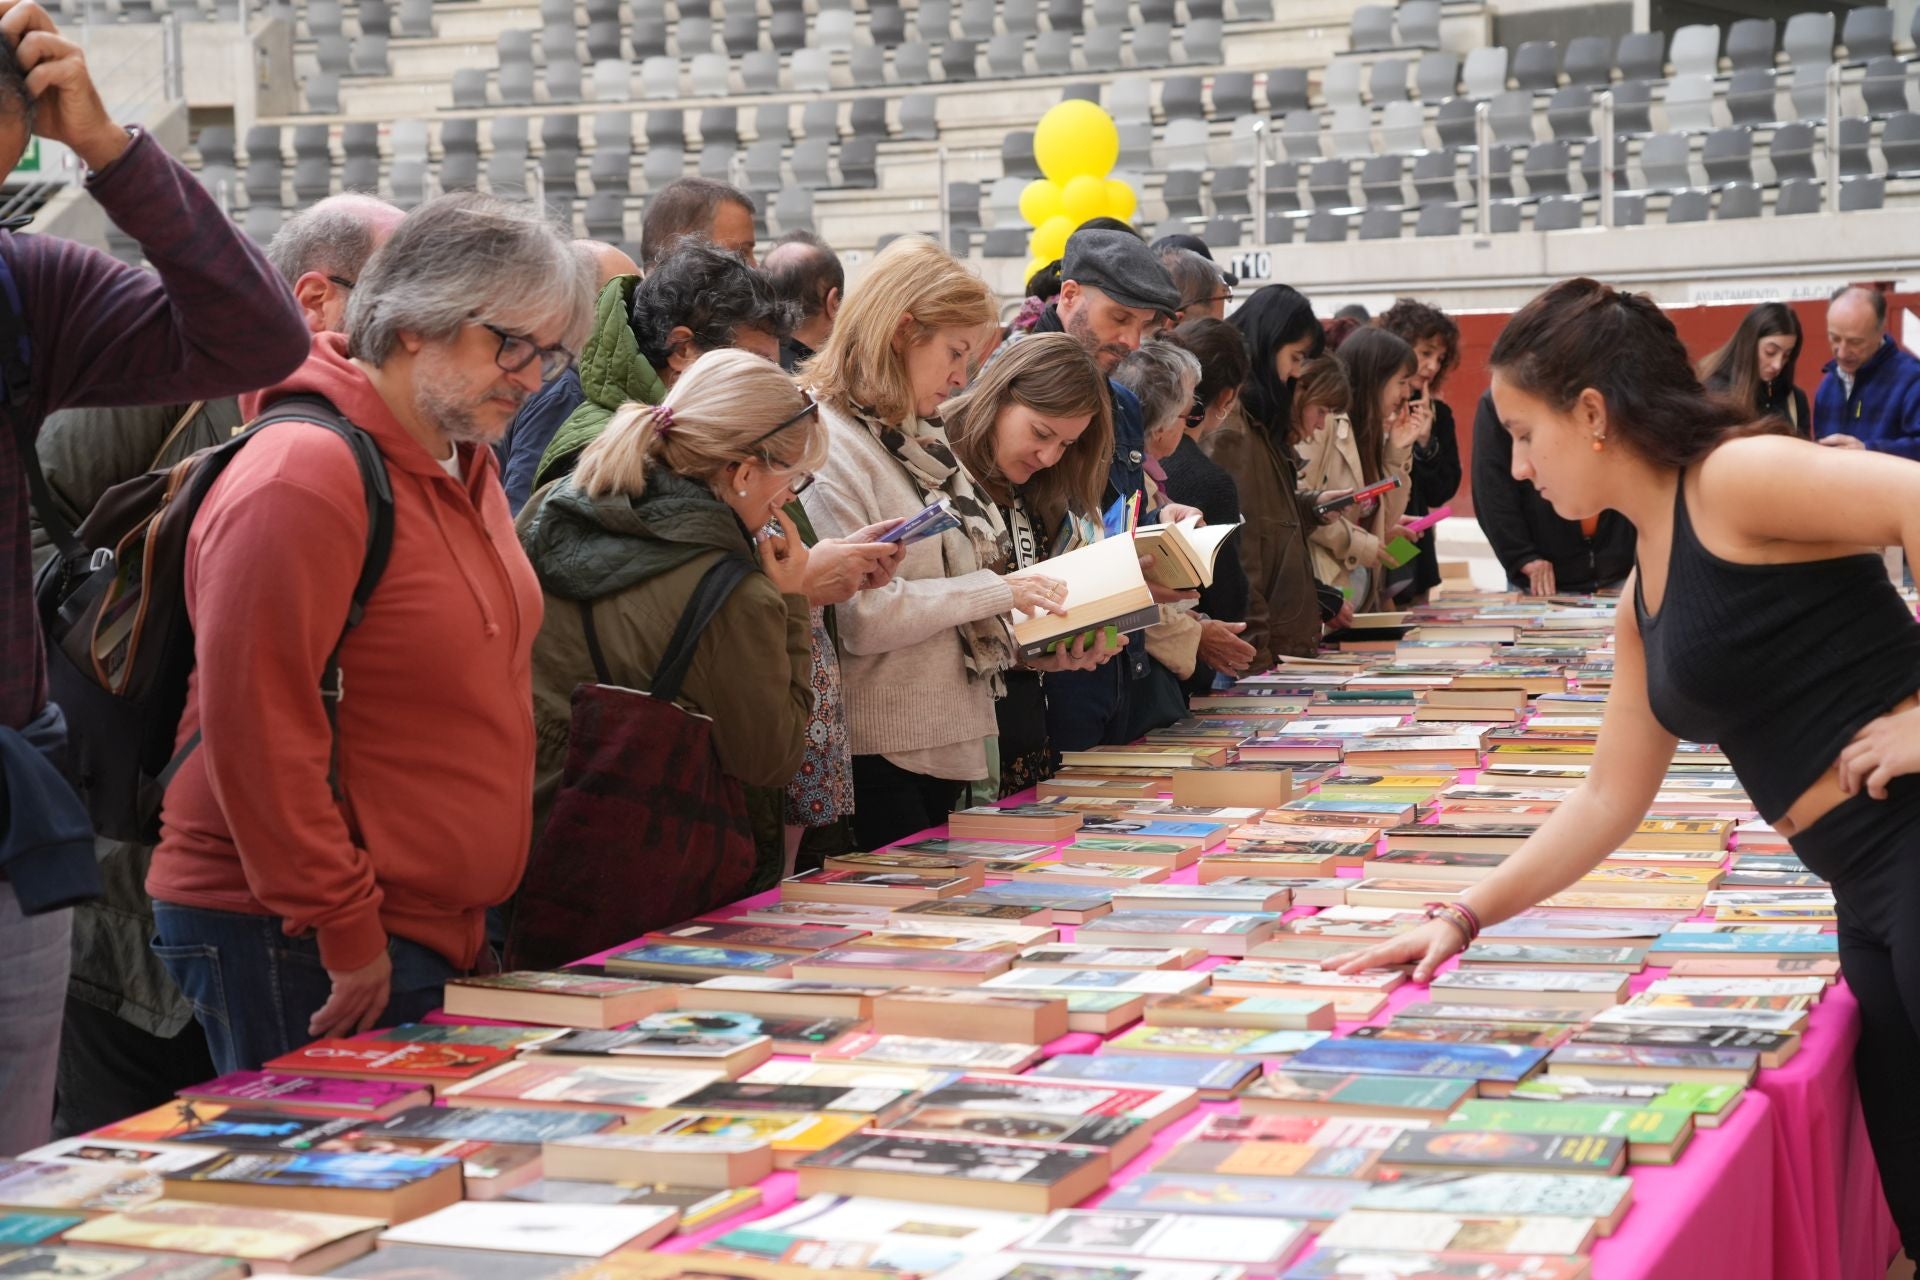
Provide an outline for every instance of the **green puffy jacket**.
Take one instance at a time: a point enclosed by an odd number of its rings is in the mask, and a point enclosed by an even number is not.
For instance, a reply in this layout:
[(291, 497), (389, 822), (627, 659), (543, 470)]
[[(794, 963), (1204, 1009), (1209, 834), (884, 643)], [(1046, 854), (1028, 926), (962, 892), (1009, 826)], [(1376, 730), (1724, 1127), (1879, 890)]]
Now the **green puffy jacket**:
[(648, 359), (640, 351), (627, 317), (639, 276), (615, 277), (599, 293), (593, 330), (580, 353), (578, 373), (585, 398), (555, 433), (539, 463), (534, 480), (535, 491), (572, 470), (581, 452), (603, 429), (621, 406), (634, 401), (657, 405), (665, 399), (666, 386)]

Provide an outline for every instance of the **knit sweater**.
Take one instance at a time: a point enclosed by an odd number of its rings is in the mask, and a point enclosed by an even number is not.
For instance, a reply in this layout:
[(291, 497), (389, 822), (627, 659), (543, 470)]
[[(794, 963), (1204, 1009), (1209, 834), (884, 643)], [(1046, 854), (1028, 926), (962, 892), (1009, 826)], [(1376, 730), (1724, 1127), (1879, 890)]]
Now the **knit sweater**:
[[(973, 558), (963, 532), (953, 530), (909, 546), (893, 581), (883, 588), (862, 592), (837, 608), (845, 708), (851, 748), (855, 755), (881, 754), (911, 771), (963, 781), (986, 777), (985, 739), (998, 732), (992, 694), (986, 682), (968, 677), (957, 626), (1011, 611), (1012, 591), (1001, 577), (988, 568), (948, 577), (947, 562)], [(843, 537), (871, 523), (915, 515), (926, 503), (906, 469), (863, 424), (827, 405), (820, 407), (831, 441), (828, 457), (801, 500), (820, 537)]]

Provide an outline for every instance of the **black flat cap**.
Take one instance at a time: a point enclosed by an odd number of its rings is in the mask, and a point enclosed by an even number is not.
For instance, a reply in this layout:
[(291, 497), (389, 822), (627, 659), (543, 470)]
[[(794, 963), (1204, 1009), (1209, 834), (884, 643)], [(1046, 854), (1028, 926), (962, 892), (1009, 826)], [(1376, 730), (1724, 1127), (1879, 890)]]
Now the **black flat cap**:
[(1072, 234), (1067, 243), (1061, 274), (1062, 281), (1076, 281), (1084, 287), (1097, 288), (1124, 306), (1169, 314), (1179, 309), (1180, 296), (1168, 274), (1145, 242), (1135, 235), (1109, 230), (1084, 229)]

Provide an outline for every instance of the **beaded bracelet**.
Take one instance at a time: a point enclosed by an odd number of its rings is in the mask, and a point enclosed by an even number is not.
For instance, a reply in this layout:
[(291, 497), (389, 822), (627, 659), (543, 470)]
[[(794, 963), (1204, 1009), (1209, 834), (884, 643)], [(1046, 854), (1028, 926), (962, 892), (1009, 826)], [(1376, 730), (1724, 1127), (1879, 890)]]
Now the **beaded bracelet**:
[(1426, 905), (1424, 913), (1427, 919), (1442, 919), (1460, 931), (1466, 943), (1471, 944), (1478, 936), (1481, 928), (1477, 915), (1462, 903), (1450, 903), (1434, 902)]

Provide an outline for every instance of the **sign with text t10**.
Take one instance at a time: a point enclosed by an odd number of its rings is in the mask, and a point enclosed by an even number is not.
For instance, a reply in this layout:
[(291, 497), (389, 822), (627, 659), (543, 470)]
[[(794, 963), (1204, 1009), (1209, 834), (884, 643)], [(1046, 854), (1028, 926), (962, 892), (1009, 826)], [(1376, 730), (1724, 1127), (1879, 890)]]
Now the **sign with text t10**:
[(1271, 280), (1273, 275), (1273, 255), (1266, 251), (1252, 251), (1234, 254), (1225, 265), (1241, 282)]

